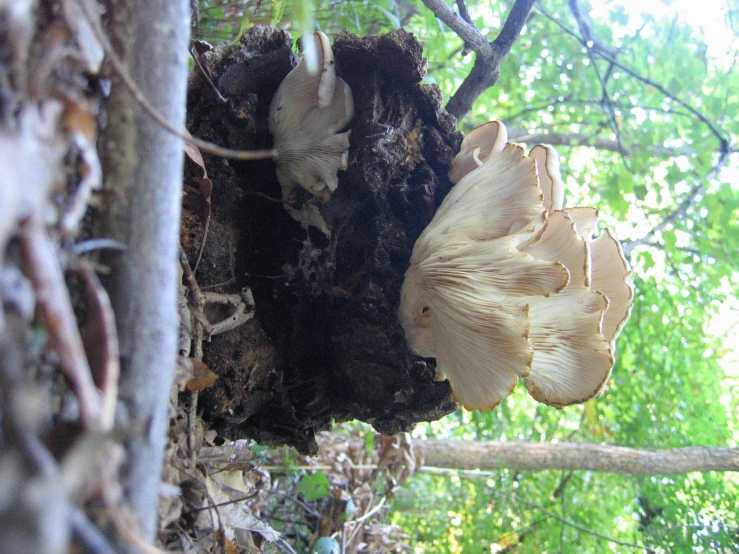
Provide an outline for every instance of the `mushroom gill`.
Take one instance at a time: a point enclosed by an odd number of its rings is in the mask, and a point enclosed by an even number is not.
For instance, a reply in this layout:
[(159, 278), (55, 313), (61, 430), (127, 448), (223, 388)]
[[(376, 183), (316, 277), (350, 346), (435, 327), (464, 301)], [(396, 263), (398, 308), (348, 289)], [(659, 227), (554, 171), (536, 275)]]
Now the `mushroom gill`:
[[(294, 190), (301, 187), (311, 193), (320, 203), (327, 202), (338, 185), (337, 171), (347, 169), (350, 131), (340, 132), (348, 125), (354, 114), (352, 91), (348, 84), (337, 75), (333, 53), (328, 37), (323, 32), (315, 32), (314, 39), (318, 57), (318, 73), (310, 73), (305, 58), (287, 75), (280, 85), (271, 103), (269, 113), (269, 128), (274, 138), (274, 148), (276, 152), (277, 177), (281, 186), (283, 201), (295, 200)], [(314, 202), (302, 210), (288, 209), (292, 216), (305, 225), (325, 226)]]
[(629, 267), (617, 240), (608, 229), (596, 239), (591, 238), (599, 216), (594, 208), (563, 209), (564, 191), (556, 152), (549, 146), (535, 146), (527, 157), (520, 147), (504, 142), (508, 135), (502, 122), (492, 122), (472, 131), (464, 140), (449, 175), (456, 183), (416, 242), (401, 291), (399, 315), (410, 349), (418, 355), (437, 358), (437, 379), (449, 379), (454, 399), (470, 409), (492, 409), (513, 390), (519, 378), (524, 379), (528, 390), (536, 400), (559, 407), (588, 400), (603, 391), (613, 366), (616, 337), (628, 318), (634, 293), (628, 283)]

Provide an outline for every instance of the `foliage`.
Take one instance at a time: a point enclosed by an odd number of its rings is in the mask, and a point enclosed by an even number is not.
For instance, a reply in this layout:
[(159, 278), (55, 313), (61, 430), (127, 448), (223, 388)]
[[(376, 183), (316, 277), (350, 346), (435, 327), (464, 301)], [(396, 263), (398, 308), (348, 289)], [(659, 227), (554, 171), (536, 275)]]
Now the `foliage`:
[[(490, 119), (502, 119), (510, 128), (611, 139), (622, 152), (577, 146), (560, 147), (570, 206), (595, 203), (624, 242), (634, 268), (636, 292), (634, 314), (619, 341), (618, 360), (607, 396), (582, 406), (559, 410), (534, 404), (521, 388), (491, 413), (461, 412), (417, 429), (415, 436), (475, 440), (600, 441), (643, 448), (697, 445), (736, 446), (739, 439), (739, 413), (736, 409), (739, 368), (730, 346), (737, 337), (739, 266), (739, 155), (737, 149), (739, 96), (736, 42), (718, 43), (722, 31), (733, 37), (739, 9), (725, 7), (723, 28), (704, 30), (655, 2), (648, 15), (627, 2), (607, 2), (590, 11), (583, 1), (580, 11), (592, 17), (578, 23), (565, 0), (555, 0), (535, 6), (525, 31), (502, 66), (499, 84), (482, 95), (460, 127), (467, 130)], [(636, 552), (739, 551), (739, 478), (733, 474), (633, 477), (567, 472), (515, 473), (504, 470), (487, 475), (415, 476), (397, 496), (392, 520), (415, 532), (416, 552), (466, 552), (529, 551)], [(437, 84), (449, 98), (473, 66), (474, 54), (464, 54), (464, 44), (419, 2), (397, 0), (336, 2), (323, 0), (314, 3), (317, 26), (331, 33), (346, 28), (360, 34), (381, 33), (402, 25), (424, 41), (429, 64), (427, 82)], [(468, 2), (473, 24), (494, 38), (513, 2)], [(291, 26), (291, 2), (282, 1), (239, 12), (250, 23), (270, 21)], [(213, 10), (224, 3), (201, 0), (201, 10)], [(592, 42), (583, 39), (583, 24), (592, 32)], [(235, 26), (225, 32), (232, 39)]]

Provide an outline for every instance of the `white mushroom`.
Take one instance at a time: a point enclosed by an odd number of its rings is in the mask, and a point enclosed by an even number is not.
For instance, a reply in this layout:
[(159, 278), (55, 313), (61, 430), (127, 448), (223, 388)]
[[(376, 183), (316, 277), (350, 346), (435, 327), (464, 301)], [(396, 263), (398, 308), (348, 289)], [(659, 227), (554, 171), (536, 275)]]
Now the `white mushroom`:
[(615, 338), (627, 319), (633, 293), (626, 281), (628, 266), (618, 243), (608, 231), (592, 241), (597, 214), (593, 209), (562, 210), (563, 188), (556, 151), (548, 147), (536, 146), (528, 158), (518, 146), (497, 143), (497, 138), (506, 136), (504, 124), (495, 122), (477, 129), (466, 138), (451, 171), (458, 180), (415, 245), (401, 293), (400, 318), (410, 348), (418, 355), (437, 358), (437, 379), (449, 379), (454, 399), (471, 409), (491, 409), (512, 391), (519, 378), (524, 378), (529, 392), (539, 401), (558, 406), (582, 402), (601, 393), (613, 367)]
[(304, 59), (282, 81), (270, 105), (269, 128), (274, 137), (274, 147), (277, 151), (277, 176), (281, 186), (284, 200), (289, 200), (294, 189), (301, 186), (323, 202), (327, 201), (338, 186), (337, 171), (347, 169), (350, 131), (342, 132), (353, 116), (354, 109), (351, 89), (345, 81), (336, 75), (335, 61), (328, 37), (319, 31), (314, 36), (320, 70), (316, 75), (309, 72)]
[(507, 130), (503, 123), (498, 121), (491, 121), (474, 129), (464, 137), (460, 147), (460, 151), (453, 161), (449, 174), (449, 178), (452, 183), (456, 183), (470, 172), (480, 166), (488, 157), (502, 151), (508, 140)]
[(596, 228), (599, 215), (597, 209), (585, 207), (567, 209), (568, 215), (574, 220), (578, 233), (587, 241), (590, 249), (592, 270), (591, 281), (591, 288), (604, 294), (609, 300), (608, 308), (603, 318), (602, 331), (605, 337), (610, 341), (611, 347), (614, 352), (617, 338), (630, 316), (633, 305), (634, 290), (631, 281), (631, 269), (625, 258), (621, 244), (610, 229), (606, 228), (597, 238), (593, 239), (593, 234)]
[(530, 151), (529, 156), (533, 158), (536, 163), (539, 185), (542, 191), (544, 198), (544, 203), (548, 213), (563, 209), (564, 191), (564, 186), (561, 179), (560, 170), (559, 157), (556, 151), (551, 146), (545, 145), (537, 145)]

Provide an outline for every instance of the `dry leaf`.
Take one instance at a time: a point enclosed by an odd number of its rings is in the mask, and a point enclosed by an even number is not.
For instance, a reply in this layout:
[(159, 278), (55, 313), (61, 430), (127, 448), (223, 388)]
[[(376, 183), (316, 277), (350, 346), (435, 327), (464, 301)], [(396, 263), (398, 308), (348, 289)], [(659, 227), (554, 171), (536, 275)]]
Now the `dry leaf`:
[(201, 361), (191, 358), (191, 360), (194, 372), (194, 376), (187, 382), (186, 387), (189, 391), (194, 392), (202, 390), (212, 385), (218, 379), (218, 375), (211, 371), (207, 365)]

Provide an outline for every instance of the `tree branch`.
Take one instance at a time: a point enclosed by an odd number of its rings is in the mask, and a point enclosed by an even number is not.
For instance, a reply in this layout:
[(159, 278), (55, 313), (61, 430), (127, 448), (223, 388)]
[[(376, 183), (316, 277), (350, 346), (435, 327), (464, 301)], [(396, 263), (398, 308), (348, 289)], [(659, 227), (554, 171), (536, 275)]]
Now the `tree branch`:
[(621, 134), (613, 104), (608, 89), (607, 81), (613, 65), (610, 66), (606, 76), (602, 75), (595, 56), (595, 43), (592, 37), (592, 33), (589, 22), (585, 18), (580, 11), (577, 0), (569, 0), (569, 6), (576, 20), (582, 36), (581, 42), (585, 45), (586, 50), (594, 72), (600, 84), (602, 91), (601, 106), (606, 115), (609, 124), (615, 135), (618, 148), (617, 151), (621, 154), (625, 164), (626, 164), (625, 154), (621, 139)]
[[(704, 115), (698, 110), (685, 101), (675, 95), (660, 84), (648, 78), (643, 76), (617, 60), (602, 48), (599, 48), (594, 50), (598, 56), (611, 63), (644, 84), (653, 87), (666, 97), (687, 110), (698, 120), (702, 123), (707, 126), (710, 131), (719, 141), (721, 154), (728, 153), (730, 148), (729, 139), (724, 136), (720, 129)], [(536, 9), (566, 33), (573, 37), (584, 47), (590, 51), (587, 42), (553, 16), (539, 4)]]
[(640, 151), (647, 150), (655, 154), (670, 157), (683, 153), (681, 149), (665, 147), (657, 145), (649, 145), (635, 144), (628, 146), (621, 144), (615, 140), (599, 136), (594, 136), (577, 133), (530, 133), (518, 128), (509, 128), (508, 135), (511, 141), (527, 144), (548, 144), (554, 146), (578, 146), (591, 147), (601, 150), (609, 151), (625, 155)]
[[(514, 471), (537, 471), (556, 470), (589, 471), (638, 475), (664, 475), (694, 472), (723, 471), (739, 471), (739, 448), (705, 447), (693, 447), (653, 450), (615, 446), (609, 444), (566, 442), (561, 443), (436, 440), (412, 440), (412, 448), (423, 457), (422, 471), (498, 471), (502, 468)], [(246, 446), (246, 441), (238, 441), (222, 447), (203, 447), (200, 452), (200, 462), (211, 464), (244, 464), (250, 467), (256, 457)], [(278, 466), (262, 466), (270, 471), (276, 471), (281, 468), (290, 469), (284, 462), (284, 451), (270, 457), (270, 461)], [(359, 449), (364, 448), (364, 441), (348, 440), (342, 448)], [(366, 465), (362, 469), (372, 469), (377, 465)], [(312, 465), (313, 470), (320, 467)]]
[(516, 0), (497, 38), (489, 43), (479, 30), (456, 15), (449, 5), (442, 0), (423, 0), (424, 5), (429, 9), (462, 39), (467, 47), (477, 53), (472, 70), (446, 105), (446, 110), (460, 120), (468, 113), (479, 96), (496, 84), (500, 76), (500, 66), (520, 34), (535, 0)]
[(533, 502), (524, 499), (519, 496), (514, 494), (513, 496), (514, 500), (537, 510), (549, 517), (580, 531), (591, 535), (606, 541), (616, 544), (641, 549), (644, 547), (638, 544), (621, 541), (596, 532), (586, 527), (561, 517), (547, 510), (543, 507)]
[(543, 443), (478, 441), (470, 442), (439, 440), (420, 440), (413, 443), (423, 457), (425, 466), (472, 470), (497, 470), (501, 467), (516, 471), (564, 470), (581, 470), (638, 475), (660, 475), (715, 471), (739, 471), (739, 448), (694, 447), (653, 450), (629, 448), (604, 444), (578, 443)]
[(695, 184), (686, 198), (671, 212), (661, 221), (641, 238), (632, 241), (626, 240), (622, 241), (622, 246), (625, 254), (627, 255), (637, 247), (644, 245), (653, 245), (653, 239), (655, 235), (674, 223), (685, 215), (696, 199), (705, 189), (705, 183), (714, 179), (729, 158), (729, 153), (721, 153), (717, 162), (704, 179), (699, 181)]
[(443, 0), (422, 0), (425, 6), (430, 10), (457, 35), (464, 41), (467, 47), (479, 54), (486, 56), (492, 55), (492, 48), (490, 44), (487, 40), (477, 28), (456, 14), (448, 4)]
[(464, 0), (456, 0), (456, 4), (459, 12), (460, 17), (465, 21), (471, 25), (473, 25), (473, 23), (470, 15)]

